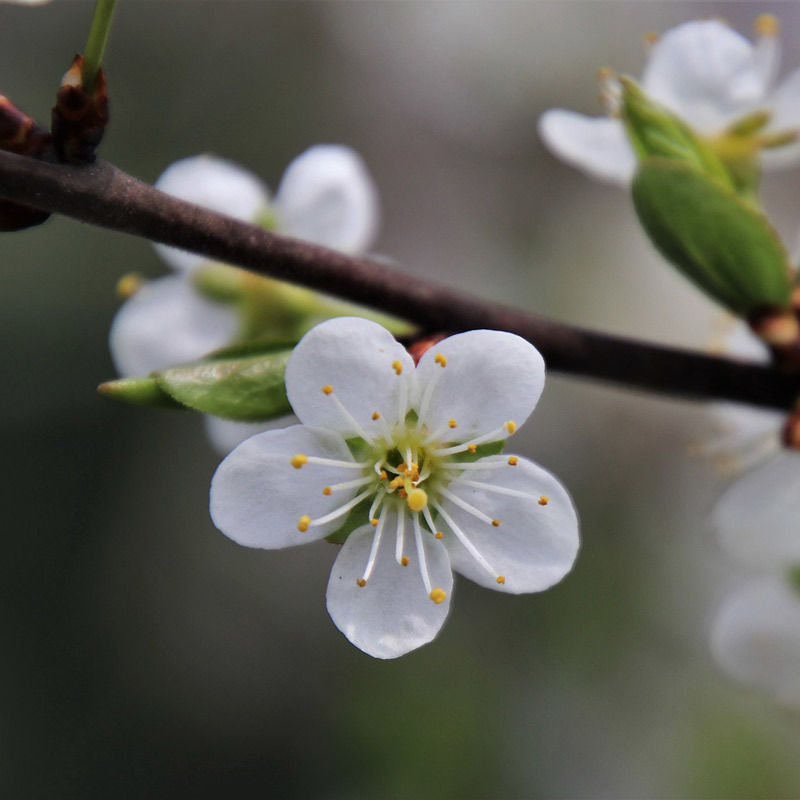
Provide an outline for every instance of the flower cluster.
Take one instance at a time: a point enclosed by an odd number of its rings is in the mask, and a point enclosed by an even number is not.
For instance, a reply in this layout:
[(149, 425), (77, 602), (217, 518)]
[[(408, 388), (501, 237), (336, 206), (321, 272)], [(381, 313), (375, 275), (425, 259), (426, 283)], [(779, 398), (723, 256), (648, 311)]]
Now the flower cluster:
[[(720, 151), (720, 155), (737, 157), (738, 153), (726, 153), (726, 146), (762, 149), (762, 161), (766, 167), (785, 167), (800, 160), (800, 70), (793, 71), (779, 86), (775, 86), (780, 54), (776, 19), (765, 15), (756, 21), (758, 40), (753, 44), (719, 20), (690, 21), (673, 28), (652, 43), (649, 59), (641, 79), (641, 85), (647, 95), (676, 114)], [(618, 114), (619, 87), (611, 71), (603, 70), (599, 75), (608, 117), (593, 118), (562, 109), (549, 110), (540, 119), (539, 129), (542, 139), (555, 155), (595, 178), (624, 186), (629, 184), (636, 166), (636, 158)]]
[(358, 318), (336, 318), (315, 327), (297, 344), (286, 369), (286, 390), (294, 411), (303, 424), (254, 436), (235, 449), (219, 466), (211, 486), (211, 515), (218, 528), (241, 545), (274, 549), (330, 538), (344, 541), (327, 586), (327, 606), (333, 621), (353, 644), (376, 658), (395, 658), (434, 639), (449, 610), (454, 570), (483, 586), (508, 593), (536, 592), (552, 586), (570, 570), (578, 550), (578, 522), (568, 493), (552, 475), (524, 457), (499, 454), (503, 443), (530, 415), (544, 386), (544, 366), (538, 351), (517, 335), (495, 331), (474, 331), (449, 337), (426, 352), (416, 367), (409, 353), (380, 325)]

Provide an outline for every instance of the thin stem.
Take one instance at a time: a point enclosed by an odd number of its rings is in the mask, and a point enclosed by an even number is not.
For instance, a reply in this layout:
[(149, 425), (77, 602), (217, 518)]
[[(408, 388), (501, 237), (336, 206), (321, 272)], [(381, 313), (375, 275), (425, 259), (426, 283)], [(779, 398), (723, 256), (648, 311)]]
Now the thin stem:
[(83, 90), (88, 94), (92, 93), (97, 74), (101, 66), (113, 16), (116, 0), (97, 0), (91, 25), (84, 53), (83, 74)]
[(425, 331), (452, 332), (482, 328), (511, 331), (530, 341), (539, 349), (551, 369), (655, 392), (693, 398), (724, 399), (779, 409), (791, 409), (800, 391), (798, 377), (784, 374), (773, 368), (686, 351), (588, 331), (478, 298), (379, 264), (275, 234), (164, 194), (101, 160), (86, 166), (51, 164), (0, 150), (0, 198), (192, 251), (216, 261), (237, 265), (268, 276), (332, 294), (413, 321)]

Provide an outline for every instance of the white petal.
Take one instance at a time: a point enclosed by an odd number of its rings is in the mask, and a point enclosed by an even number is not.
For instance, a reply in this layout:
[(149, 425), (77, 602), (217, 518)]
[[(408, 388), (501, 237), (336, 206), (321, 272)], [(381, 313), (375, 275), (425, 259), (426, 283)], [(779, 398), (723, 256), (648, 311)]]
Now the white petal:
[(405, 568), (396, 563), (394, 530), (387, 524), (381, 539), (373, 572), (363, 588), (355, 582), (362, 577), (370, 555), (375, 529), (371, 526), (360, 527), (348, 537), (333, 567), (327, 589), (327, 608), (336, 626), (356, 647), (377, 658), (385, 659), (398, 657), (433, 640), (441, 628), (448, 613), (453, 580), (447, 554), (442, 544), (427, 533), (423, 535), (423, 546), (432, 585), (445, 591), (447, 597), (438, 605), (431, 600), (423, 583), (416, 559), (416, 550), (407, 547), (410, 563)]
[(200, 295), (183, 276), (170, 276), (147, 283), (122, 305), (115, 317), (110, 330), (109, 339), (111, 354), (118, 372), (124, 377), (144, 375), (156, 369), (196, 359), (213, 350), (230, 343), (238, 332), (239, 322), (237, 314), (231, 306), (214, 302)]
[[(793, 131), (800, 132), (800, 69), (792, 72), (780, 85), (771, 99), (772, 116), (769, 127), (769, 132), (782, 133)], [(762, 149), (762, 158), (764, 166), (769, 169), (790, 167), (800, 162), (800, 140), (777, 148)]]
[(554, 109), (543, 113), (538, 125), (539, 134), (546, 145), (558, 158), (575, 167), (582, 170), (594, 178), (626, 187), (632, 179), (636, 164), (635, 157), (620, 120), (602, 117), (592, 118), (568, 110)]
[(269, 431), (249, 438), (236, 448), (219, 466), (212, 481), (210, 511), (213, 522), (221, 531), (239, 544), (268, 549), (276, 549), (305, 543), (322, 538), (341, 527), (345, 517), (300, 532), (297, 527), (300, 517), (307, 514), (313, 520), (329, 513), (355, 496), (357, 489), (337, 491), (328, 496), (323, 494), (324, 487), (359, 478), (361, 474), (357, 469), (309, 463), (297, 470), (289, 462), (297, 454), (353, 462), (352, 457), (343, 440), (336, 434), (299, 425), (281, 430)]
[[(558, 582), (569, 572), (577, 554), (579, 543), (577, 515), (567, 491), (553, 475), (527, 459), (519, 458), (515, 466), (508, 465), (501, 469), (469, 470), (450, 484), (449, 491), (495, 520), (501, 520), (498, 528), (477, 518), (451, 501), (443, 500), (442, 505), (490, 566), (505, 578), (505, 585), (498, 584), (494, 575), (487, 572), (450, 531), (445, 529), (444, 544), (449, 553), (453, 569), (483, 586), (515, 594), (543, 590)], [(482, 463), (488, 464), (507, 462), (508, 456), (486, 458)], [(493, 487), (521, 492), (524, 496), (515, 496), (492, 491)], [(487, 484), (488, 488), (476, 488), (465, 481)], [(543, 496), (547, 501), (546, 505), (539, 504)]]
[(254, 435), (278, 428), (285, 428), (297, 423), (294, 417), (286, 416), (263, 422), (246, 422), (224, 419), (209, 415), (204, 415), (204, 423), (207, 437), (214, 450), (221, 456), (225, 456), (244, 441)]
[[(545, 372), (543, 359), (533, 345), (516, 335), (501, 331), (478, 330), (451, 336), (437, 344), (424, 354), (417, 367), (418, 412), (429, 432), (447, 429), (449, 420), (454, 419), (458, 427), (452, 430), (455, 441), (463, 442), (498, 429), (511, 419), (520, 427), (533, 410), (543, 389)], [(446, 358), (446, 367), (435, 359), (440, 354)]]
[(379, 223), (378, 195), (374, 184), (361, 157), (351, 148), (339, 145), (318, 145), (311, 148), (292, 161), (285, 172), (275, 198), (274, 205), (282, 233), (294, 237), (346, 252), (357, 253), (366, 251), (374, 241)]
[(733, 678), (747, 685), (769, 692), (778, 703), (796, 708), (800, 707), (800, 596), (787, 582), (776, 578), (770, 578), (750, 585), (729, 597), (717, 615), (712, 629), (711, 648), (718, 663)]
[(654, 99), (668, 106), (694, 128), (703, 133), (717, 132), (739, 117), (764, 106), (769, 87), (765, 82), (763, 67), (750, 42), (719, 20), (685, 22), (665, 33), (655, 44), (642, 78), (643, 89)]
[[(240, 220), (253, 221), (261, 210), (269, 205), (269, 191), (260, 179), (235, 163), (209, 155), (200, 155), (179, 160), (166, 169), (155, 183), (155, 187), (168, 194)], [(169, 266), (180, 271), (190, 270), (206, 261), (203, 257), (165, 245), (156, 245), (156, 249)]]
[(742, 561), (757, 567), (781, 567), (800, 562), (800, 453), (786, 451), (739, 478), (723, 494), (712, 513), (711, 519), (723, 548)]
[[(288, 398), (296, 415), (305, 424), (335, 430), (346, 436), (362, 435), (358, 428), (370, 435), (381, 433), (385, 422), (391, 427), (405, 411), (401, 406), (406, 395), (410, 394), (414, 381), (414, 362), (405, 349), (381, 325), (357, 317), (340, 317), (321, 323), (306, 334), (294, 350), (287, 365), (285, 380)], [(321, 389), (330, 385), (334, 392), (327, 396)], [(372, 420), (372, 414), (377, 411), (384, 420)], [(395, 362), (402, 371), (398, 375), (394, 366)], [(340, 409), (339, 402), (346, 411)]]

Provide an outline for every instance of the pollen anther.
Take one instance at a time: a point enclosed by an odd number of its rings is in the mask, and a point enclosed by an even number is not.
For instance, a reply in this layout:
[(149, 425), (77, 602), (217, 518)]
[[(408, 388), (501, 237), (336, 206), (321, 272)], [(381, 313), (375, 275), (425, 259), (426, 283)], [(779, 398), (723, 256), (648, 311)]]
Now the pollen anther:
[(359, 578), (355, 580), (358, 587), (363, 588), (366, 584), (366, 580), (362, 578)]
[(443, 537), (443, 532), (441, 531), (436, 531), (434, 535), (435, 535), (435, 538), (441, 540)]
[(297, 454), (291, 458), (290, 462), (292, 467), (299, 469), (308, 463), (308, 457), (303, 454)]
[(448, 423), (448, 426), (452, 429), (457, 427), (457, 423), (455, 419), (451, 418)]
[(323, 495), (329, 496), (332, 492), (331, 487), (324, 487), (322, 491)]
[(325, 395), (329, 395), (333, 393), (333, 389), (332, 385), (328, 384), (322, 387), (321, 386), (321, 390)]
[(508, 459), (508, 464), (512, 466), (516, 466), (518, 463), (518, 457), (514, 456), (510, 456)]
[(498, 575), (496, 579), (496, 582), (501, 585), (504, 585), (506, 580), (504, 575)]
[(376, 411), (371, 415), (371, 419), (374, 420), (376, 420), (380, 418), (381, 416), (379, 412), (377, 411)]
[(302, 515), (299, 520), (297, 526), (298, 531), (302, 532), (306, 532), (311, 522), (311, 518), (307, 515)]
[(392, 363), (392, 367), (397, 375), (398, 375), (402, 374), (403, 366), (400, 360), (396, 360)]
[(467, 445), (467, 449), (470, 453), (474, 453), (473, 454), (477, 452), (477, 445), (473, 444)]
[(433, 589), (430, 593), (429, 597), (435, 604), (439, 604), (443, 602), (446, 598), (446, 592), (442, 589), (437, 587)]
[(403, 556), (400, 562), (403, 567), (404, 567), (408, 566), (409, 562), (409, 561), (408, 557)]
[(517, 428), (516, 424), (512, 419), (504, 423), (503, 427), (507, 432), (510, 435), (514, 434)]
[(374, 518), (370, 520), (370, 524), (374, 527), (377, 527), (378, 523), (379, 525), (379, 520), (378, 518)]
[(501, 523), (501, 520), (497, 519), (493, 519), (491, 522), (492, 526), (495, 527), (499, 527)]
[(546, 506), (549, 502), (549, 497), (545, 495), (541, 495), (538, 501), (539, 505)]
[(433, 360), (437, 363), (443, 368), (447, 365), (447, 357), (442, 354), (443, 353), (438, 353)]

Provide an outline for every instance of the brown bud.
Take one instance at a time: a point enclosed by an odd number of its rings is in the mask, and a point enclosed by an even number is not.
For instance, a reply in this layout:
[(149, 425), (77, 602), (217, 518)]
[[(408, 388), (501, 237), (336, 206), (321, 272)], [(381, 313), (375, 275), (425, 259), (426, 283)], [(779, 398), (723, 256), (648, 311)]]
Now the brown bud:
[(69, 163), (89, 163), (95, 160), (95, 152), (102, 138), (109, 119), (108, 110), (108, 98), (105, 74), (102, 68), (98, 71), (91, 95), (84, 91), (82, 80), (83, 56), (78, 53), (63, 78), (61, 86), (57, 92), (56, 103), (52, 111), (52, 132), (54, 144), (60, 160)]
[(787, 371), (795, 371), (800, 370), (800, 323), (794, 310), (788, 308), (775, 307), (758, 309), (747, 318), (752, 331), (764, 341), (771, 351), (775, 362), (778, 367)]
[(408, 352), (412, 357), (416, 365), (425, 353), (425, 352), (442, 340), (446, 338), (446, 334), (434, 334), (417, 340), (407, 347)]

